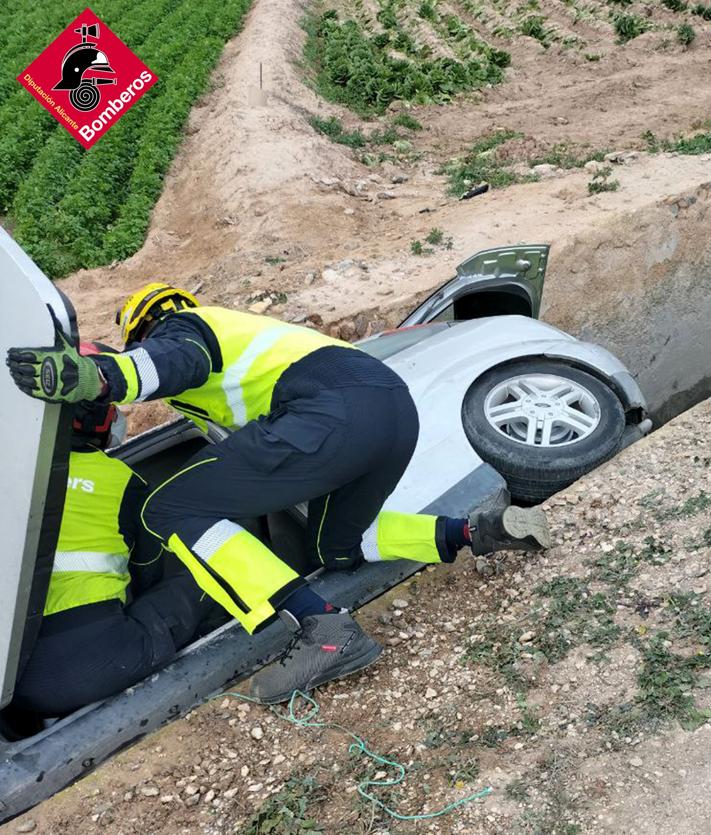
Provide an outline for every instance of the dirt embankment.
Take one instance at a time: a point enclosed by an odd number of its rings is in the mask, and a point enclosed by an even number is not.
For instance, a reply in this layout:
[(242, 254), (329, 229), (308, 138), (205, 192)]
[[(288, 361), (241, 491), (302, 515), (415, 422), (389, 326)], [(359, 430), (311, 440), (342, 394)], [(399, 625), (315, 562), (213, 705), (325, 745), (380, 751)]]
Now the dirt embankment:
[(395, 822), (356, 794), (360, 779), (393, 779), (395, 770), (348, 753), (349, 739), (340, 731), (296, 728), (266, 709), (221, 696), (132, 747), (76, 785), (1, 829), (11, 833), (31, 819), (38, 835), (231, 834), (367, 833), (496, 835), (538, 832), (595, 835), (701, 835), (711, 814), (710, 695), (711, 594), (708, 573), (711, 554), (711, 496), (709, 492), (711, 400), (680, 417), (547, 503), (555, 545), (545, 556), (506, 554), (493, 577), (482, 579), (464, 551), (454, 565), (430, 569), (365, 609), (358, 618), (388, 649), (369, 672), (322, 688), (317, 694), (323, 722), (337, 722), (366, 739), (371, 749), (408, 766), (408, 777), (402, 788), (372, 788), (374, 794), (402, 813), (430, 812), (488, 785), (493, 794), (441, 818), (417, 823)]

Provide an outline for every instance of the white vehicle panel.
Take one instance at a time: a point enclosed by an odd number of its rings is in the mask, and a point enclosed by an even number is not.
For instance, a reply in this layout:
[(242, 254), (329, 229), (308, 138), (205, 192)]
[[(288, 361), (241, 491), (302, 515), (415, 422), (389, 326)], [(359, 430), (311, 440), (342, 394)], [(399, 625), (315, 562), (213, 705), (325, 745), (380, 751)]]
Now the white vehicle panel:
[(0, 574), (0, 707), (11, 699), (23, 634), (49, 475), (60, 408), (28, 397), (17, 389), (4, 363), (8, 348), (19, 345), (50, 345), (54, 343), (54, 328), (46, 304), (50, 303), (69, 332), (69, 324), (63, 301), (52, 284), (4, 230), (0, 228), (0, 412), (3, 442), (0, 448), (0, 470), (4, 484), (3, 500), (0, 504), (0, 529), (3, 539), (2, 570)]

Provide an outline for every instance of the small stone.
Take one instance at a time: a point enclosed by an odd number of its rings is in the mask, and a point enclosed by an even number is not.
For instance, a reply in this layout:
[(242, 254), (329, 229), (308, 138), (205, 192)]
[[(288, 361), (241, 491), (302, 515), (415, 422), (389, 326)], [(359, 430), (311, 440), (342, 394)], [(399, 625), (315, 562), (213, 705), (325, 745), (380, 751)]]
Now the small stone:
[(212, 802), (212, 801), (215, 797), (216, 793), (214, 789), (209, 789), (203, 796), (203, 802), (208, 803)]
[(642, 767), (644, 763), (642, 759), (638, 757), (634, 757), (629, 760), (630, 765), (636, 768), (638, 768)]
[(245, 778), (246, 777), (248, 776), (249, 772), (249, 768), (247, 765), (243, 765), (240, 771), (241, 777)]
[(392, 601), (393, 608), (400, 609), (404, 609), (408, 607), (409, 603), (408, 599), (401, 598), (397, 598)]
[(391, 182), (394, 184), (399, 184), (407, 182), (410, 178), (404, 174), (396, 174), (391, 177)]
[(437, 695), (438, 695), (436, 690), (430, 687), (428, 687), (425, 693), (425, 697), (427, 700), (431, 700), (437, 697)]
[(192, 807), (197, 805), (200, 799), (199, 794), (195, 794), (187, 798), (184, 802), (186, 807)]
[(559, 170), (556, 166), (545, 163), (541, 164), (535, 165), (531, 169), (533, 174), (538, 176), (544, 179), (558, 176)]
[(159, 795), (159, 789), (154, 786), (145, 786), (140, 788), (140, 792), (143, 796), (148, 797), (153, 797)]
[(162, 795), (160, 798), (160, 802), (165, 804), (173, 802), (174, 798), (174, 795), (170, 794), (165, 794), (167, 795)]
[(32, 819), (27, 819), (16, 826), (16, 831), (20, 833), (27, 833), (32, 832), (36, 829), (37, 823)]
[(193, 796), (199, 793), (199, 787), (193, 784), (189, 784), (185, 789), (185, 794), (189, 796)]
[(347, 208), (344, 210), (344, 214), (348, 216), (351, 216), (355, 214), (355, 210), (352, 208)]
[(283, 754), (278, 754), (273, 758), (272, 763), (274, 765), (278, 765), (284, 762), (286, 758)]
[(378, 199), (395, 199), (397, 196), (395, 192), (391, 191), (383, 191), (377, 193)]
[(263, 784), (261, 783), (255, 783), (257, 784), (253, 784), (248, 787), (248, 791), (252, 793), (255, 793), (259, 791), (263, 788)]
[(266, 312), (266, 311), (272, 304), (272, 299), (268, 297), (251, 305), (248, 309), (249, 312), (260, 315)]
[(327, 268), (322, 271), (321, 276), (325, 281), (329, 282), (338, 281), (343, 275), (336, 270), (331, 268)]
[(257, 725), (251, 729), (250, 733), (253, 739), (257, 740), (261, 740), (264, 735), (263, 729)]
[(535, 632), (531, 631), (526, 631), (521, 635), (519, 639), (519, 643), (527, 643), (533, 640), (535, 636)]

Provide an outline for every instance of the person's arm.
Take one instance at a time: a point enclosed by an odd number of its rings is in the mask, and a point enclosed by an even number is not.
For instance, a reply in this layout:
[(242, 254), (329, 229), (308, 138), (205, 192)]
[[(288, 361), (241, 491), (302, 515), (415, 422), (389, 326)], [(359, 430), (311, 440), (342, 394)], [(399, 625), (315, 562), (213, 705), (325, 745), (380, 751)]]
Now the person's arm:
[(134, 473), (125, 490), (119, 514), (119, 529), (130, 551), (129, 568), (132, 580), (132, 592), (136, 597), (162, 579), (164, 566), (164, 551), (161, 541), (149, 532), (142, 524), (140, 514), (149, 492), (146, 483), (141, 477)]
[(151, 336), (129, 350), (118, 354), (101, 354), (90, 357), (99, 367), (103, 379), (106, 385), (101, 397), (115, 403), (126, 403), (170, 397), (200, 386), (206, 381), (213, 367), (213, 354), (215, 350), (202, 322), (186, 315), (173, 315), (157, 326)]

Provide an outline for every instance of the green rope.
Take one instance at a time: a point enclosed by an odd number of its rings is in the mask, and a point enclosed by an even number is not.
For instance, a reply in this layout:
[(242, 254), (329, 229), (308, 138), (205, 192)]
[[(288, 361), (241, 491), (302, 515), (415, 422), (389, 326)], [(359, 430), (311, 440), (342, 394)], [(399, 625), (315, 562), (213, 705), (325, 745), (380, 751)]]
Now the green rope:
[[(489, 786), (475, 793), (448, 804), (438, 811), (420, 814), (404, 815), (390, 808), (382, 801), (368, 791), (368, 787), (393, 787), (403, 782), (406, 775), (406, 769), (401, 763), (386, 758), (370, 750), (364, 740), (340, 724), (331, 722), (315, 721), (320, 711), (320, 707), (316, 701), (306, 693), (296, 690), (292, 694), (288, 704), (288, 714), (271, 706), (272, 712), (281, 719), (302, 728), (333, 729), (341, 731), (353, 740), (348, 749), (349, 754), (363, 754), (374, 762), (396, 770), (397, 774), (393, 779), (377, 780), (364, 779), (358, 785), (357, 790), (360, 796), (369, 801), (393, 818), (402, 821), (416, 821), (436, 818), (450, 813), (459, 807), (486, 796), (494, 790)], [(236, 692), (227, 692), (212, 697), (213, 699), (228, 696), (251, 702), (259, 703), (258, 699)], [(296, 714), (295, 702), (301, 698), (310, 708), (301, 716)]]

